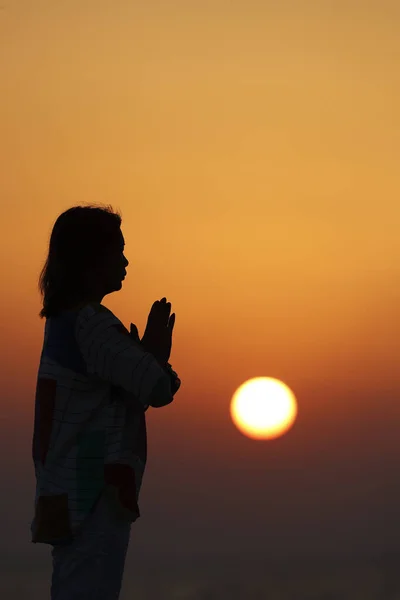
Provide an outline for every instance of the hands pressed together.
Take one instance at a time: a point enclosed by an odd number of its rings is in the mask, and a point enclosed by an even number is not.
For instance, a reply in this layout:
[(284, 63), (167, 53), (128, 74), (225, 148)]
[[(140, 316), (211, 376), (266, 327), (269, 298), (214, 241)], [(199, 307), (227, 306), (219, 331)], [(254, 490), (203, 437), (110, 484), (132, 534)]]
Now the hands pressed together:
[[(171, 303), (166, 301), (165, 297), (160, 300), (156, 300), (153, 304), (150, 310), (145, 331), (140, 343), (146, 351), (150, 353), (166, 368), (170, 357), (172, 345), (172, 334), (175, 322), (175, 313), (171, 314)], [(139, 338), (136, 326), (131, 323), (130, 328), (131, 335), (137, 339)], [(175, 372), (171, 372), (175, 374), (175, 382), (176, 392), (179, 388), (181, 383)]]

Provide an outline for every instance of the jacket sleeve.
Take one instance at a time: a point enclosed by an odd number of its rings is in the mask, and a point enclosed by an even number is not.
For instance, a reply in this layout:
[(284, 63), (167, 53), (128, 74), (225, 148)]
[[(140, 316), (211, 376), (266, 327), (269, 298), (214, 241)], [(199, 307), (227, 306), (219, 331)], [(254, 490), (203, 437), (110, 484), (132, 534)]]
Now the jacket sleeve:
[(170, 403), (173, 399), (171, 377), (152, 354), (144, 351), (140, 344), (135, 341), (117, 317), (109, 310), (101, 304), (92, 303), (87, 305), (79, 311), (75, 327), (75, 337), (89, 374), (94, 375), (132, 394), (144, 407), (149, 406), (160, 407)]

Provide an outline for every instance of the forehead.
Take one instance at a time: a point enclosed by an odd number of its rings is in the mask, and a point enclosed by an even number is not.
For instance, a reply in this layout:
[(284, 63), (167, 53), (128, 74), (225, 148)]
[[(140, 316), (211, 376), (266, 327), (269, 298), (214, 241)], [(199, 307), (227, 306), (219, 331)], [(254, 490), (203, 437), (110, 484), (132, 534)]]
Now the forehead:
[(124, 249), (125, 243), (124, 237), (121, 231), (119, 229), (118, 234), (118, 235), (113, 237), (109, 239), (108, 243), (105, 245), (109, 250), (113, 252), (117, 251), (119, 252)]

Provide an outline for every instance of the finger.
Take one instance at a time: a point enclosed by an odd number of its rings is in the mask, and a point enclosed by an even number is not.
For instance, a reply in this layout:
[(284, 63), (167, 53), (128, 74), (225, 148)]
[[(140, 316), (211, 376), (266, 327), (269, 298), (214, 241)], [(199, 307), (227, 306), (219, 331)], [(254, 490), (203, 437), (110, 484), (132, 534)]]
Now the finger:
[(166, 302), (166, 298), (164, 296), (156, 305), (155, 310), (156, 312), (159, 308), (159, 313), (160, 317), (162, 320), (166, 319), (167, 324), (170, 314), (171, 308), (171, 304), (170, 302)]
[(172, 334), (172, 332), (174, 327), (175, 321), (175, 313), (173, 313), (170, 318), (169, 321), (168, 326)]
[(150, 320), (155, 319), (159, 319), (160, 313), (161, 308), (162, 310), (162, 306), (160, 302), (161, 301), (156, 300), (153, 304), (149, 313), (149, 318)]
[(136, 338), (139, 339), (139, 335), (138, 330), (135, 324), (131, 323), (130, 328), (130, 332), (131, 336)]
[(148, 318), (148, 323), (150, 320), (150, 323), (154, 322), (155, 325), (160, 326), (163, 324), (167, 326), (171, 308), (171, 303), (166, 301), (165, 297), (160, 300), (156, 300), (153, 304), (150, 311)]

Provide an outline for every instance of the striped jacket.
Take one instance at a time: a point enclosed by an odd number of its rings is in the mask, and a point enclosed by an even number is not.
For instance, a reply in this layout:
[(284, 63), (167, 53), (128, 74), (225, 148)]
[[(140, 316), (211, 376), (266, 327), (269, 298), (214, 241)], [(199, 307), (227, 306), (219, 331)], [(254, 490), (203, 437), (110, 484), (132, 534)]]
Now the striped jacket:
[(171, 402), (180, 385), (180, 380), (169, 364), (164, 369), (153, 355), (144, 351), (138, 338), (134, 338), (112, 312), (101, 304), (91, 303), (77, 309), (65, 311), (46, 320), (44, 339), (37, 380), (32, 451), (36, 480), (34, 516), (31, 526), (32, 542), (54, 544), (67, 542), (73, 539), (90, 514), (103, 490), (117, 516), (130, 522), (135, 521), (140, 515), (138, 504), (139, 494), (146, 461), (146, 433), (145, 412), (149, 406), (163, 406)]

